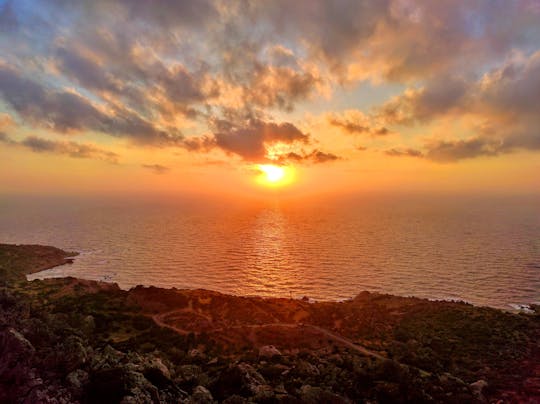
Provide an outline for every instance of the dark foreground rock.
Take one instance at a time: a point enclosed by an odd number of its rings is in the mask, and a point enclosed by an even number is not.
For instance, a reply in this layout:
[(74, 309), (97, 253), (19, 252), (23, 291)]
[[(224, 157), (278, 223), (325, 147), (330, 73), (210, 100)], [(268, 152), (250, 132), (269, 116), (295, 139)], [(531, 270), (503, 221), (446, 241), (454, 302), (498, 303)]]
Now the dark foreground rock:
[(311, 303), (303, 300), (250, 298), (231, 296), (204, 290), (181, 290), (138, 287), (129, 291), (120, 290), (116, 285), (71, 278), (26, 282), (24, 274), (63, 263), (72, 255), (51, 247), (0, 245), (0, 334), (0, 403), (239, 403), (260, 402), (264, 403), (439, 402), (459, 403), (478, 402), (538, 402), (540, 398), (540, 323), (538, 314), (515, 314), (453, 302), (437, 302), (363, 292), (350, 301), (339, 303)]

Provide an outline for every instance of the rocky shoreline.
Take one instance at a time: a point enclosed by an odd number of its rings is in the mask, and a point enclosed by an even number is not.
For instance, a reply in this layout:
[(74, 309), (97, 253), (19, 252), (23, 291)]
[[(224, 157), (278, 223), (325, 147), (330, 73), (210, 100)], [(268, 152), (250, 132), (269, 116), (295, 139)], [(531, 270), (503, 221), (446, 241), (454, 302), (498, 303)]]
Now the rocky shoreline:
[(439, 302), (364, 292), (349, 301), (311, 303), (304, 300), (231, 296), (205, 290), (184, 290), (137, 287), (125, 292), (114, 284), (69, 278), (27, 281), (24, 275), (69, 262), (74, 255), (53, 247), (0, 245), (0, 402), (11, 403), (207, 403), (218, 402), (237, 403), (260, 402), (268, 403), (429, 402), (538, 402), (540, 398), (540, 318), (537, 306), (532, 314), (518, 314), (456, 302)]

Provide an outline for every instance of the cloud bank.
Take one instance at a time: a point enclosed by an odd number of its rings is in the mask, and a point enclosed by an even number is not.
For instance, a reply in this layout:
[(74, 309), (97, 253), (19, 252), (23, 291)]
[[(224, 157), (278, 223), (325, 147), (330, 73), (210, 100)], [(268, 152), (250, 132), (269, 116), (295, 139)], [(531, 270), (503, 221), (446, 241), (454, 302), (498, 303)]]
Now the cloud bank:
[[(411, 150), (401, 150), (396, 135), (405, 128), (430, 126), (429, 133), (419, 140), (418, 153), (434, 161), (452, 161), (540, 148), (538, 111), (540, 87), (540, 6), (536, 0), (515, 0), (495, 5), (489, 0), (458, 1), (344, 0), (335, 3), (322, 0), (274, 1), (270, 2), (194, 0), (149, 2), (128, 0), (80, 2), (57, 0), (4, 1), (0, 6), (0, 110), (12, 115), (17, 127), (42, 130), (43, 136), (81, 136), (97, 133), (126, 141), (137, 147), (181, 148), (189, 152), (208, 153), (219, 151), (246, 161), (290, 160), (300, 162), (327, 162), (339, 159), (331, 150), (320, 151), (315, 145), (319, 133), (307, 134), (301, 116), (294, 113), (320, 99), (328, 100), (326, 110), (320, 113), (339, 136), (350, 134), (372, 139), (395, 138), (398, 143), (387, 148), (387, 156), (416, 154)], [(333, 111), (332, 97), (339, 91), (354, 91), (361, 82), (373, 85), (397, 85), (405, 90), (368, 110), (345, 109)], [(443, 127), (451, 119), (463, 121), (464, 132), (451, 134)], [(276, 145), (284, 146), (281, 154), (276, 154)]]

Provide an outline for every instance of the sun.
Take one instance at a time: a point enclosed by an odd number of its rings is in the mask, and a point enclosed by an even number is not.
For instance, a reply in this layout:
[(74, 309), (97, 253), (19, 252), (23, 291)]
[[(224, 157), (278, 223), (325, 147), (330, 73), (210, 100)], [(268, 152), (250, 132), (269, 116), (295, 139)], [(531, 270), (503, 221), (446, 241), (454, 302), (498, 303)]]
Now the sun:
[(288, 184), (293, 180), (293, 175), (292, 168), (286, 166), (282, 166), (270, 164), (261, 164), (256, 166), (257, 171), (261, 174), (258, 176), (257, 181), (260, 184), (270, 186), (279, 186)]
[(278, 182), (279, 181), (283, 179), (285, 175), (285, 170), (282, 166), (271, 165), (267, 164), (269, 165), (259, 165), (258, 167), (266, 177), (266, 180), (272, 183)]

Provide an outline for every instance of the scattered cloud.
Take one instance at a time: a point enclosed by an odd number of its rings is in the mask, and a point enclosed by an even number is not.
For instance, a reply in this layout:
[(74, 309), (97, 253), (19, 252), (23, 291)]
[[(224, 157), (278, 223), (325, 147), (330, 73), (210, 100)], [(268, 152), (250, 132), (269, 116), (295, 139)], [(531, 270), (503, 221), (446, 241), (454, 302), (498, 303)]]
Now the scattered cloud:
[(100, 160), (115, 164), (118, 162), (119, 155), (113, 152), (105, 150), (92, 144), (83, 144), (71, 141), (56, 141), (34, 136), (29, 136), (19, 141), (14, 140), (4, 133), (0, 133), (0, 143), (10, 146), (14, 146), (24, 148), (37, 153), (48, 153), (62, 155), (66, 155), (74, 158), (93, 159)]
[(326, 163), (336, 161), (342, 158), (334, 154), (321, 151), (317, 149), (315, 149), (310, 152), (306, 153), (305, 152), (301, 153), (291, 152), (280, 155), (278, 159), (279, 163), (310, 163), (315, 164)]
[(111, 107), (108, 111), (93, 104), (90, 100), (75, 92), (60, 90), (51, 90), (32, 80), (21, 76), (16, 70), (5, 65), (0, 65), (0, 94), (11, 108), (30, 125), (37, 127), (46, 128), (61, 133), (77, 131), (97, 131), (120, 137), (127, 137), (141, 144), (152, 144), (157, 145), (174, 144), (183, 138), (177, 131), (168, 132), (158, 128), (137, 114), (119, 107)]
[(423, 157), (423, 153), (420, 151), (415, 149), (409, 148), (391, 148), (393, 149), (386, 150), (384, 153), (389, 156), (394, 157)]
[(158, 164), (143, 164), (142, 167), (151, 171), (155, 173), (156, 174), (163, 174), (169, 171), (170, 171), (170, 167), (165, 166)]
[(334, 114), (328, 114), (327, 119), (330, 124), (340, 128), (350, 134), (363, 134), (375, 137), (388, 135), (390, 132), (388, 128), (374, 123), (374, 119), (360, 111), (356, 110), (347, 110), (340, 114), (332, 113)]
[(447, 141), (439, 141), (428, 146), (426, 157), (429, 159), (440, 162), (450, 162), (464, 159), (468, 159), (481, 156), (494, 156), (502, 152), (506, 151), (502, 144), (495, 143), (487, 139), (477, 138), (470, 138), (472, 139)]
[[(387, 101), (369, 111), (348, 110), (332, 113), (320, 112), (330, 125), (341, 130), (324, 136), (360, 135), (385, 144), (387, 156), (412, 155), (416, 149), (401, 149), (390, 144), (403, 126), (429, 126), (433, 140), (425, 145), (419, 135), (416, 143), (426, 159), (446, 161), (507, 153), (518, 149), (539, 150), (540, 56), (538, 49), (540, 9), (535, 0), (516, 0), (494, 8), (492, 0), (477, 0), (472, 2), (383, 0), (377, 1), (341, 0), (338, 5), (322, 0), (257, 2), (233, 0), (225, 8), (219, 0), (198, 0), (147, 2), (97, 0), (83, 3), (60, 0), (37, 0), (31, 3), (8, 1), (0, 5), (0, 106), (21, 127), (46, 129), (43, 136), (67, 134), (85, 137), (91, 132), (127, 139), (138, 147), (177, 147), (202, 153), (218, 150), (250, 162), (267, 160), (270, 147), (279, 144), (292, 146), (280, 154), (305, 162), (333, 161), (340, 157), (316, 150), (300, 153), (302, 147), (315, 144), (319, 133), (304, 134), (301, 114), (289, 114), (312, 101), (331, 103), (335, 92), (347, 93), (347, 105), (354, 105), (355, 97), (363, 96), (357, 84), (368, 80), (373, 86), (397, 84), (406, 91), (389, 95)], [(464, 133), (449, 134), (444, 125), (458, 119), (465, 128)], [(60, 145), (66, 155), (70, 142), (49, 141)], [(206, 135), (184, 137), (184, 133), (193, 134), (195, 128)]]

